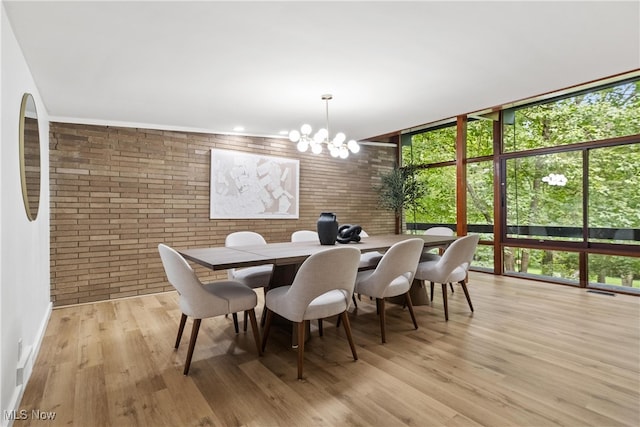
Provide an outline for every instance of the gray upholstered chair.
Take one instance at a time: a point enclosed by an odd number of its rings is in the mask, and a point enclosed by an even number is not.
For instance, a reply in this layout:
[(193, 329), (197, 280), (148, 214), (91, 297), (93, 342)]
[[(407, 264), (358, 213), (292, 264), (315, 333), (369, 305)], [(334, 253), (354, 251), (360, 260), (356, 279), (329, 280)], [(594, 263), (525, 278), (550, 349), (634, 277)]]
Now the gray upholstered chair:
[[(445, 236), (454, 236), (454, 232), (451, 228), (438, 226), (429, 228), (424, 231), (424, 235)], [(438, 254), (435, 254), (428, 251), (423, 252), (421, 257), (420, 262), (430, 261), (439, 259), (443, 252), (446, 246), (436, 248), (439, 249)]]
[(190, 342), (184, 369), (184, 375), (188, 374), (193, 353), (199, 329), (202, 319), (242, 311), (250, 316), (254, 338), (256, 342), (258, 354), (262, 354), (257, 323), (254, 309), (257, 303), (257, 296), (253, 290), (239, 282), (227, 281), (219, 281), (203, 285), (187, 262), (178, 252), (166, 245), (160, 244), (158, 248), (160, 255), (168, 280), (179, 293), (179, 305), (182, 313), (175, 345), (176, 350), (179, 345), (186, 321), (188, 316), (194, 318)]
[[(374, 269), (383, 257), (383, 253), (376, 251), (366, 252), (361, 254), (359, 266), (359, 270), (365, 270)], [(365, 238), (370, 236), (366, 231), (362, 230), (360, 236)], [(355, 307), (358, 307), (356, 298), (355, 293), (352, 299)], [(337, 324), (339, 328), (339, 321)], [(358, 294), (358, 300), (360, 297)]]
[(431, 294), (430, 299), (433, 300), (434, 287), (434, 283), (441, 283), (442, 285), (445, 319), (448, 320), (447, 283), (451, 284), (457, 282), (461, 285), (466, 297), (469, 306), (472, 312), (474, 311), (470, 298), (466, 284), (467, 275), (477, 246), (479, 241), (479, 235), (475, 234), (462, 237), (453, 242), (445, 251), (441, 258), (434, 260), (419, 263), (415, 278), (418, 280), (429, 281)]
[[(424, 235), (445, 236), (454, 236), (454, 231), (447, 227), (438, 226), (434, 227), (430, 227), (424, 231)], [(446, 248), (446, 246), (442, 246), (437, 248), (438, 252), (437, 254), (427, 251), (423, 252), (421, 257), (420, 262), (437, 261), (441, 256)], [(450, 284), (451, 291), (453, 294), (454, 289), (452, 284)]]
[[(291, 233), (291, 242), (319, 242), (319, 237), (317, 231), (307, 230), (299, 230)], [(323, 324), (322, 319), (318, 319), (318, 323), (319, 335), (323, 337)], [(354, 301), (355, 304), (355, 298)]]
[[(273, 268), (272, 264), (255, 266), (236, 269), (231, 269), (227, 270), (229, 280), (238, 281), (253, 289), (260, 288), (267, 288), (270, 284)], [(250, 231), (231, 232), (225, 239), (225, 247), (239, 246), (260, 245), (266, 245), (267, 243), (263, 236), (258, 233)], [(232, 312), (236, 333), (239, 332), (237, 314)], [(247, 331), (247, 317), (245, 313), (244, 322), (244, 331)]]
[(353, 293), (355, 280), (360, 256), (360, 250), (354, 247), (344, 246), (329, 249), (313, 254), (304, 261), (298, 270), (292, 284), (288, 286), (277, 287), (268, 291), (265, 300), (265, 306), (267, 314), (265, 326), (263, 332), (262, 350), (264, 351), (269, 334), (273, 312), (296, 324), (297, 330), (298, 354), (298, 379), (302, 379), (304, 356), (305, 334), (305, 323), (310, 320), (319, 319), (340, 315), (354, 360), (358, 359), (351, 332), (347, 311)]
[(291, 233), (291, 242), (309, 242), (313, 241), (315, 242), (319, 242), (318, 232), (310, 230), (299, 230)]
[[(382, 258), (383, 254), (379, 252), (376, 251), (372, 252), (368, 252), (362, 253), (359, 266), (359, 269), (363, 270), (366, 269), (371, 269), (375, 268)], [(362, 229), (360, 236), (365, 238), (370, 236)]]
[(409, 292), (424, 245), (424, 240), (417, 238), (412, 238), (395, 244), (387, 250), (374, 270), (368, 270), (358, 273), (356, 281), (355, 292), (376, 298), (376, 301), (380, 322), (382, 344), (386, 342), (385, 323), (385, 298), (404, 295), (415, 328), (418, 328)]
[[(291, 242), (319, 242), (318, 234), (316, 231), (306, 230), (299, 230), (291, 233)], [(323, 334), (323, 324), (322, 319), (318, 319), (319, 333), (321, 337)], [(351, 300), (357, 308), (357, 303), (354, 295)]]

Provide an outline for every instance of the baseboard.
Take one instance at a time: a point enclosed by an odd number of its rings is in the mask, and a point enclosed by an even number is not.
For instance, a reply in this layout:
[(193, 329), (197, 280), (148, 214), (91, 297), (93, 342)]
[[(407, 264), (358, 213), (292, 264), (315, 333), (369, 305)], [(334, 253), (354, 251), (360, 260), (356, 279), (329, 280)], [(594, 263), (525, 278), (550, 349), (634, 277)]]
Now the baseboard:
[(21, 384), (16, 386), (10, 400), (6, 410), (3, 410), (0, 426), (5, 427), (12, 427), (15, 420), (21, 418), (21, 414), (19, 406), (30, 377), (41, 346), (52, 311), (52, 303), (49, 301), (45, 315), (42, 320), (39, 328), (35, 337), (34, 342), (27, 346), (24, 351), (24, 358), (18, 361), (18, 365), (16, 368), (17, 373), (21, 378)]
[(26, 379), (25, 384), (27, 383), (36, 360), (39, 353), (44, 336), (46, 332), (47, 327), (52, 311), (52, 302), (48, 302), (46, 313), (41, 323), (37, 333), (36, 338), (33, 344), (33, 349), (32, 353), (30, 366), (29, 373)]

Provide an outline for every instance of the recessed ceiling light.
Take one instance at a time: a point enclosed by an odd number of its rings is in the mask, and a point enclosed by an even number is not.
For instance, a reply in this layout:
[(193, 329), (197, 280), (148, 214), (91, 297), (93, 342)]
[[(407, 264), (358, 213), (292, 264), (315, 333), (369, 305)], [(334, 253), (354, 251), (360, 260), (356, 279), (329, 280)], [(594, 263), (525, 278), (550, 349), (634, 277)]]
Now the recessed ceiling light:
[(235, 126), (233, 129), (233, 131), (237, 132), (241, 132), (245, 130), (246, 129), (242, 126)]

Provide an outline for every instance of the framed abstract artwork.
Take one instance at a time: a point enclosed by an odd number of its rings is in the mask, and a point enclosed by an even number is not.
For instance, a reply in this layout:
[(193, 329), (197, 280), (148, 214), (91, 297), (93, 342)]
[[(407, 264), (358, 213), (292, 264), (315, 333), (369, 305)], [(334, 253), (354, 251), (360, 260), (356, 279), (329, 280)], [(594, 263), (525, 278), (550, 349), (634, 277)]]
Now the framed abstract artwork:
[(211, 149), (210, 205), (210, 219), (297, 219), (299, 215), (299, 160), (236, 151), (217, 149)]

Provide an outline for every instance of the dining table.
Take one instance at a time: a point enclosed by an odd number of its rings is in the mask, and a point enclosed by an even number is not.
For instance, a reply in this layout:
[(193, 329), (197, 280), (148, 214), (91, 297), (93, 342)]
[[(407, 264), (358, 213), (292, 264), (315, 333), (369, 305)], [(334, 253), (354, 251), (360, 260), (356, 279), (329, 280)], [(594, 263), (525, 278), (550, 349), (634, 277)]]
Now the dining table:
[[(342, 245), (340, 242), (335, 245), (321, 245), (319, 241), (306, 241), (304, 242), (285, 242), (240, 246), (194, 248), (179, 250), (180, 254), (186, 259), (215, 271), (259, 265), (270, 264), (274, 266), (269, 289), (291, 284), (300, 265), (310, 256), (318, 252)], [(455, 241), (456, 237), (450, 236), (399, 234), (365, 236), (358, 242), (352, 242), (345, 244), (358, 248), (362, 253), (371, 252), (384, 252), (396, 243), (413, 238), (419, 238), (423, 240), (425, 250), (445, 246)], [(413, 305), (425, 305), (430, 304), (425, 290), (420, 283), (413, 282), (411, 293)]]
[[(450, 236), (397, 234), (362, 237), (359, 242), (352, 242), (344, 244), (338, 243), (334, 245), (321, 245), (319, 241), (287, 242), (270, 243), (258, 245), (193, 248), (177, 251), (186, 259), (215, 271), (269, 264), (274, 265), (270, 283), (264, 293), (273, 288), (292, 284), (298, 269), (307, 258), (314, 254), (337, 246), (346, 245), (357, 247), (362, 253), (371, 252), (384, 252), (396, 243), (413, 238), (421, 238), (424, 242), (424, 250), (446, 246), (454, 241), (456, 237)], [(430, 302), (423, 284), (415, 280), (409, 290), (413, 305), (428, 305)], [(293, 331), (291, 323), (282, 318), (275, 322), (285, 325), (291, 335), (291, 344), (293, 348), (297, 348), (297, 336)], [(393, 303), (403, 304), (405, 300), (395, 297), (389, 299)], [(307, 340), (310, 335), (310, 325), (307, 321)], [(264, 312), (263, 310), (262, 324), (264, 324)]]

